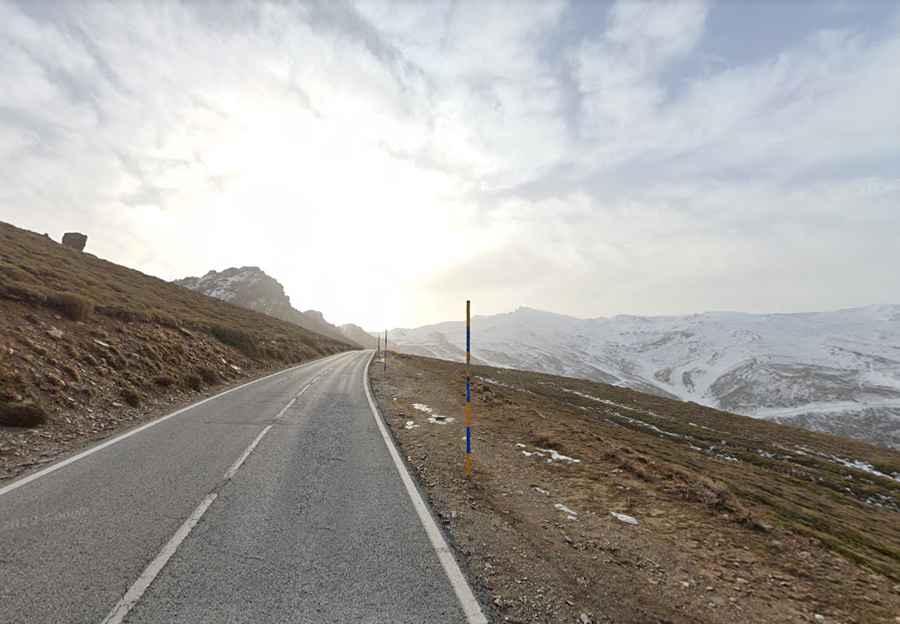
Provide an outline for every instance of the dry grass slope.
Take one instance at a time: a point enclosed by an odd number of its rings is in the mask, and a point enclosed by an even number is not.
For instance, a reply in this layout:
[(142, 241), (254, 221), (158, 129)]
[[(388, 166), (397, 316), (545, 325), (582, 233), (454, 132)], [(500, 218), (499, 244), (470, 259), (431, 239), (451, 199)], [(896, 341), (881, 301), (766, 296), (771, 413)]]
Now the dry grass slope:
[(47, 238), (0, 222), (0, 298), (53, 309), (71, 321), (84, 321), (96, 315), (128, 322), (152, 323), (173, 328), (181, 327), (203, 331), (253, 358), (287, 362), (296, 361), (302, 353), (345, 349), (348, 345), (262, 314), (252, 312), (171, 284), (159, 279), (59, 245)]
[(309, 331), (298, 326), (214, 299), (141, 273), (62, 246), (45, 237), (0, 222), (0, 479), (11, 476), (94, 438), (105, 436), (121, 425), (195, 398), (197, 393), (259, 373), (352, 348), (347, 344)]
[[(594, 612), (594, 621), (637, 622), (808, 622), (823, 614), (826, 622), (892, 622), (900, 613), (900, 452), (589, 381), (504, 369), (474, 366), (476, 478), (471, 484), (460, 478), (464, 373), (462, 364), (396, 354), (386, 374), (374, 366), (371, 373), (379, 402), (420, 480), (475, 575), (491, 593), (501, 615), (525, 622), (575, 621), (582, 611)], [(458, 420), (448, 425), (432, 425), (415, 406), (419, 402)], [(613, 511), (637, 517), (641, 524), (632, 528), (610, 517)], [(567, 519), (552, 505), (559, 502), (577, 511), (577, 519)], [(552, 461), (548, 449), (582, 461)]]

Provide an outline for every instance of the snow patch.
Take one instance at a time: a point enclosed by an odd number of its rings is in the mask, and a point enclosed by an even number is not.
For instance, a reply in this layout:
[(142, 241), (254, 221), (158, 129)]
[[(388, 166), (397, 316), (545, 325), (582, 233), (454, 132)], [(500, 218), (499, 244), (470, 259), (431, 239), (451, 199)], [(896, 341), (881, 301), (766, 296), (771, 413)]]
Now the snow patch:
[(640, 524), (639, 520), (634, 517), (629, 515), (616, 512), (610, 512), (612, 516), (621, 522), (631, 525), (635, 525), (635, 526)]
[(548, 461), (561, 461), (569, 463), (581, 463), (581, 460), (563, 455), (552, 449), (546, 449), (540, 448), (539, 451), (546, 453), (550, 455)]
[(855, 459), (850, 459), (834, 455), (817, 452), (804, 446), (797, 445), (794, 452), (803, 455), (807, 455), (811, 454), (827, 460), (831, 462), (842, 466), (871, 474), (871, 475), (894, 480), (900, 483), (900, 473), (887, 474), (876, 469), (873, 465), (861, 460)]
[(678, 439), (693, 439), (688, 436), (664, 430), (656, 426), (638, 419), (632, 418), (619, 413), (612, 410), (608, 410), (608, 413), (631, 423), (650, 430), (658, 434)]
[[(542, 448), (537, 448), (533, 451), (522, 450), (521, 453), (527, 457), (531, 457), (535, 456), (544, 458), (546, 456), (546, 463), (561, 462), (570, 464), (581, 463), (580, 459), (575, 458), (564, 455), (552, 449)], [(520, 443), (515, 443), (516, 448), (524, 449), (528, 448), (527, 445)]]
[(430, 423), (443, 425), (451, 423), (455, 421), (455, 418), (437, 414), (433, 415), (426, 420)]
[(554, 508), (566, 514), (569, 520), (577, 520), (577, 512), (573, 510), (565, 505), (561, 503), (555, 503)]
[(455, 421), (455, 418), (434, 413), (434, 409), (426, 404), (420, 403), (414, 403), (412, 407), (416, 410), (430, 415), (427, 421), (432, 424), (438, 424), (442, 425), (451, 423)]
[(648, 415), (658, 418), (663, 418), (662, 416), (650, 410), (643, 409), (619, 403), (606, 399), (602, 399), (595, 396), (566, 388), (562, 388), (563, 391), (583, 398), (614, 407)]

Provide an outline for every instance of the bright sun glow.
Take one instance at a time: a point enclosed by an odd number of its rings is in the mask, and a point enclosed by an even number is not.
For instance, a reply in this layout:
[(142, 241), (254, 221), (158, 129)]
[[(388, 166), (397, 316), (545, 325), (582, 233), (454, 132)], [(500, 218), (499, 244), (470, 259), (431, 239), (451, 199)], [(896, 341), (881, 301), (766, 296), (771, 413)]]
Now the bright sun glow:
[(690, 313), (703, 310), (789, 311), (830, 309), (883, 301), (900, 287), (897, 252), (898, 180), (900, 14), (892, 3), (834, 3), (833, 10), (794, 3), (686, 2), (661, 3), (543, 1), (523, 4), (520, 11), (493, 2), (366, 2), (354, 3), (54, 3), (0, 3), (0, 20), (9, 35), (0, 44), (0, 90), (5, 96), (0, 129), (0, 203), (14, 224), (58, 237), (65, 231), (86, 231), (96, 255), (168, 279), (257, 264), (284, 285), (296, 308), (321, 310), (330, 321), (376, 328), (420, 325), (459, 317), (462, 301), (473, 299), (478, 313), (500, 313), (525, 305), (580, 316)]

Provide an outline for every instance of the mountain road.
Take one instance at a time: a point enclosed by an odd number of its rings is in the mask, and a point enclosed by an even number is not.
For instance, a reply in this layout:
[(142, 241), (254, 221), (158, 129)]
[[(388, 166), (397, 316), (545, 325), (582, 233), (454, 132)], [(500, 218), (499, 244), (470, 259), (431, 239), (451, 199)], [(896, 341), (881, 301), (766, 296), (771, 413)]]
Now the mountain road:
[(316, 360), (238, 387), (130, 431), (0, 489), (0, 623), (337, 622), (487, 622), (480, 607), (404, 467), (371, 400), (366, 374), (372, 351), (354, 351)]

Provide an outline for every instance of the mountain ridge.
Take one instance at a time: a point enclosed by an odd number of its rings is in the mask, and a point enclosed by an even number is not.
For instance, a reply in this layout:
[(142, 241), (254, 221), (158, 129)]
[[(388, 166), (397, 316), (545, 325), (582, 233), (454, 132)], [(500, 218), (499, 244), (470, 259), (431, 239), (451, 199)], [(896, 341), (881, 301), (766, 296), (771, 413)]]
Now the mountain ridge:
[[(777, 313), (763, 314), (713, 311), (690, 315), (652, 317), (628, 315), (584, 319), (522, 306), (508, 313), (473, 316), (473, 360), (484, 364), (590, 379), (751, 416), (768, 418), (813, 429), (867, 440), (900, 448), (900, 305), (878, 304), (826, 312)], [(450, 321), (416, 328), (391, 330), (391, 340), (398, 351), (458, 361), (464, 358), (464, 322)]]
[(293, 307), (289, 296), (285, 293), (283, 285), (257, 266), (229, 267), (221, 271), (210, 270), (201, 277), (187, 277), (174, 280), (175, 284), (206, 295), (295, 324), (324, 336), (358, 347), (363, 346), (347, 335), (338, 327), (328, 322), (321, 311), (312, 309), (301, 311)]

